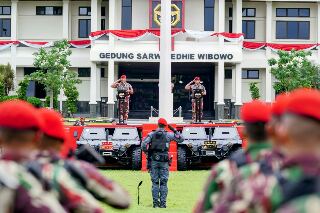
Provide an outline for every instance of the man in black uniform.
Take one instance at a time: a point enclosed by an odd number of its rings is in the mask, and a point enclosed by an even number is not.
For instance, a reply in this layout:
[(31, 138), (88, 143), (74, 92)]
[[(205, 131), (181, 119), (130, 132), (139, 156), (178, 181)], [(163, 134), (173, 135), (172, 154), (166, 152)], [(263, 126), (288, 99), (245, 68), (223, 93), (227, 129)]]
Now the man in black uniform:
[[(171, 126), (167, 124), (166, 120), (161, 117), (158, 121), (158, 129), (148, 134), (142, 144), (142, 149), (148, 156), (151, 160), (151, 167), (150, 172), (152, 184), (153, 207), (155, 208), (159, 207), (162, 208), (166, 208), (166, 200), (168, 192), (167, 184), (169, 176), (169, 162), (170, 160), (168, 154), (170, 142), (173, 140), (179, 143), (183, 142), (183, 138), (177, 130)], [(165, 131), (165, 128), (167, 125), (173, 133)]]

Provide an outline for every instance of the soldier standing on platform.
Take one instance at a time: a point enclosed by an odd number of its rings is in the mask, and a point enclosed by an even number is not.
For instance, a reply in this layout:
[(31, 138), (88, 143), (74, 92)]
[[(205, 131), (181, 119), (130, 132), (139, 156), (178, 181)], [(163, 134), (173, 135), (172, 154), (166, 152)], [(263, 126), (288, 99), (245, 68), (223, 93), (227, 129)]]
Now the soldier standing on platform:
[[(197, 122), (196, 117), (196, 112), (197, 114), (196, 107), (196, 98), (200, 98), (200, 111), (202, 111), (197, 113), (201, 113), (200, 114), (201, 119), (203, 115), (203, 96), (207, 95), (206, 94), (206, 90), (205, 87), (201, 84), (200, 77), (195, 77), (194, 79), (185, 86), (185, 89), (191, 92), (192, 110), (192, 122)], [(196, 93), (197, 91), (201, 91), (200, 92), (201, 97), (196, 97)]]
[[(125, 94), (125, 98), (122, 106), (118, 106), (122, 109), (117, 109), (120, 111), (118, 112), (123, 112), (124, 114), (122, 118), (125, 124), (128, 119), (129, 109), (130, 95), (134, 94), (133, 93), (133, 89), (131, 85), (126, 81), (126, 75), (122, 75), (119, 80), (115, 81), (111, 86), (112, 88), (116, 88), (119, 93), (119, 91), (123, 91), (127, 94)], [(121, 114), (120, 117), (122, 116)]]
[[(115, 208), (122, 209), (128, 208), (131, 202), (130, 197), (126, 191), (119, 185), (115, 182), (108, 179), (104, 176), (92, 165), (86, 162), (74, 159), (67, 159), (63, 161), (61, 158), (56, 158), (56, 162), (62, 165), (66, 168), (70, 175), (80, 183), (82, 187), (92, 194), (95, 198)], [(65, 131), (64, 126), (62, 122), (62, 116), (58, 113), (52, 110), (43, 108), (39, 110), (39, 116), (43, 118), (44, 121), (43, 130), (44, 135), (39, 145), (40, 145), (41, 150), (50, 152), (56, 154), (56, 156), (60, 153), (67, 140)]]
[[(166, 202), (168, 191), (167, 183), (169, 178), (169, 162), (170, 160), (168, 150), (169, 152), (170, 141), (174, 140), (179, 143), (183, 142), (183, 138), (177, 130), (169, 125), (168, 125), (166, 120), (161, 117), (158, 121), (158, 129), (153, 132), (149, 133), (145, 139), (142, 144), (142, 149), (146, 154), (150, 155), (151, 163), (151, 167), (150, 172), (152, 184), (153, 207), (155, 208), (159, 207), (162, 208), (166, 208)], [(165, 130), (166, 125), (174, 133), (170, 133)]]

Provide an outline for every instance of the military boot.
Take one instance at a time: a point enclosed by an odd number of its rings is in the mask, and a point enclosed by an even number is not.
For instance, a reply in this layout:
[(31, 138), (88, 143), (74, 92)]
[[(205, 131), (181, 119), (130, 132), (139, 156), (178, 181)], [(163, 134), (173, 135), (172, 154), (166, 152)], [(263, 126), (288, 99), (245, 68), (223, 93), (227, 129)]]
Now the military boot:
[(160, 206), (158, 207), (162, 208), (166, 208), (166, 201), (161, 201), (160, 204)]
[(153, 208), (159, 208), (160, 206), (159, 202), (157, 201), (153, 201)]

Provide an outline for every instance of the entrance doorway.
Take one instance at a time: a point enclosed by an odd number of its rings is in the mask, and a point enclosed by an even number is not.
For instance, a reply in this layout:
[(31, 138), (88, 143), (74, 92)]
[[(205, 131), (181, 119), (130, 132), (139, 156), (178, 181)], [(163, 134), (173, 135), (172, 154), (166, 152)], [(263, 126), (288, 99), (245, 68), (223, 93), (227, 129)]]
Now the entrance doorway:
[[(130, 109), (130, 118), (138, 118), (147, 119), (150, 115), (151, 105), (157, 109), (158, 109), (159, 90), (158, 86), (159, 82), (159, 63), (119, 63), (119, 76), (123, 74), (127, 75), (128, 82), (131, 84), (134, 90), (134, 95), (131, 96)], [(204, 115), (205, 119), (214, 119), (214, 64), (210, 63), (172, 63), (172, 82), (174, 86), (173, 92), (174, 96), (173, 105), (175, 110), (176, 109), (181, 106), (182, 108), (182, 116), (187, 119), (191, 119), (191, 104), (189, 92), (184, 89), (185, 85), (191, 81), (196, 76), (200, 76), (207, 91), (207, 96), (204, 97)]]

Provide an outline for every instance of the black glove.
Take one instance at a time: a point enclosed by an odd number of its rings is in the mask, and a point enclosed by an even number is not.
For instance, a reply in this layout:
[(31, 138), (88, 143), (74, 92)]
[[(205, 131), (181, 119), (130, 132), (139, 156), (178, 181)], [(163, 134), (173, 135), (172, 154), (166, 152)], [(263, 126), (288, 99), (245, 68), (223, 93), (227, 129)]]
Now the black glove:
[(168, 125), (168, 128), (175, 133), (178, 131), (170, 125)]

